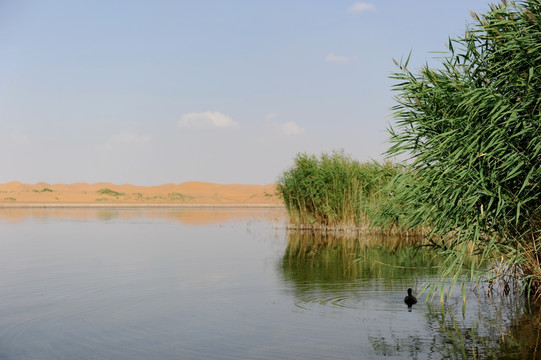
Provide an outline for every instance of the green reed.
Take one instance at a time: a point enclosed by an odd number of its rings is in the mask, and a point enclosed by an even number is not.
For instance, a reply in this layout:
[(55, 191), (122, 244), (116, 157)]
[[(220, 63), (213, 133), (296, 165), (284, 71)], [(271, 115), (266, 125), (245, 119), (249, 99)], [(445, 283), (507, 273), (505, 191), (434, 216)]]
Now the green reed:
[(376, 162), (364, 163), (355, 160), (341, 152), (333, 152), (329, 154), (323, 154), (319, 157), (305, 153), (297, 155), (291, 168), (283, 173), (278, 182), (278, 191), (283, 200), (286, 207), (293, 227), (299, 228), (322, 229), (357, 230), (361, 229), (367, 231), (374, 228), (377, 213), (383, 216), (389, 221), (381, 221), (376, 224), (390, 228), (396, 225), (396, 214), (390, 211), (382, 215), (380, 208), (389, 201), (389, 191), (386, 187), (395, 176), (402, 171), (403, 167), (389, 162), (381, 164)]
[[(449, 50), (441, 60), (441, 69), (432, 69), (426, 66), (414, 73), (407, 69), (409, 59), (399, 65), (399, 72), (391, 75), (397, 82), (393, 89), (398, 93), (393, 111), (396, 120), (395, 129), (390, 129), (392, 146), (386, 153), (392, 157), (402, 154), (410, 156), (410, 170), (396, 176), (394, 198), (405, 208), (403, 221), (413, 228), (422, 225), (433, 229), (433, 241), (443, 252), (447, 260), (443, 276), (456, 278), (465, 270), (474, 278), (483, 263), (493, 264), (497, 258), (499, 266), (495, 278), (510, 276), (521, 281), (524, 288), (539, 295), (541, 291), (541, 34), (541, 0), (503, 1), (492, 6), (484, 15), (472, 14), (474, 20), (463, 36), (449, 40)], [(466, 266), (464, 259), (470, 248), (481, 256), (479, 263)]]

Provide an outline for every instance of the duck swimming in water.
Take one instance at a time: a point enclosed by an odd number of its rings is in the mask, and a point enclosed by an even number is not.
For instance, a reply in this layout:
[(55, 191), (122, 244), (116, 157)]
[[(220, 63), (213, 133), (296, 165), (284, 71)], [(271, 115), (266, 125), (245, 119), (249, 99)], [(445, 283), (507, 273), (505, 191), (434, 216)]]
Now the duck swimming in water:
[(412, 307), (413, 304), (417, 303), (417, 299), (412, 294), (412, 289), (410, 288), (406, 291), (408, 292), (408, 296), (405, 297), (404, 302), (409, 306), (407, 307)]

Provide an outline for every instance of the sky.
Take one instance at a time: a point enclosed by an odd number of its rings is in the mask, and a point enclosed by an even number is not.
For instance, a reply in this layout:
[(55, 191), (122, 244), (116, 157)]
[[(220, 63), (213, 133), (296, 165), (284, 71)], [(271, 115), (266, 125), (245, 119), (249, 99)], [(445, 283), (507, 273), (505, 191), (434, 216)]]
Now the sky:
[(266, 184), (276, 182), (298, 153), (320, 154), (338, 149), (360, 161), (382, 160), (389, 145), (387, 129), (394, 123), (390, 109), (394, 104), (391, 74), (397, 70), (393, 60), (406, 59), (411, 52), (410, 71), (428, 63), (437, 67), (439, 52), (445, 51), (449, 38), (461, 35), (472, 20), (468, 11), (485, 12), (490, 0), (387, 0), (364, 2), (341, 0), (256, 1), (110, 0), (0, 0), (0, 183), (15, 181), (32, 184), (42, 181), (49, 183), (110, 182), (117, 184), (155, 185), (199, 181), (227, 184)]

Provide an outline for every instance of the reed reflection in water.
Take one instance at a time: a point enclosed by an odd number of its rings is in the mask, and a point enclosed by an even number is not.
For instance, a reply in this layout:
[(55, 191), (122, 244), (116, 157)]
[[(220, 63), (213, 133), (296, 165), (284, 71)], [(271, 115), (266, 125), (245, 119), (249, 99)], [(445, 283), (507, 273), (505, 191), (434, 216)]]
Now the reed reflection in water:
[(283, 214), (271, 209), (200, 209), (191, 214), (189, 209), (128, 209), (120, 210), (80, 209), (71, 213), (66, 210), (49, 213), (43, 209), (14, 214), (2, 209), (0, 216), (0, 359), (7, 359), (299, 359), (406, 358), (432, 359), (461, 357), (463, 353), (485, 355), (504, 354), (506, 358), (519, 358), (516, 354), (535, 356), (536, 334), (540, 333), (538, 309), (528, 310), (521, 299), (501, 301), (473, 294), (463, 313), (460, 295), (448, 299), (446, 307), (424, 303), (424, 295), (409, 313), (403, 301), (408, 286), (418, 291), (422, 284), (434, 278), (439, 260), (426, 251), (404, 246), (393, 238), (365, 238), (351, 239), (315, 236), (286, 231)]
[(408, 286), (412, 285), (418, 288), (420, 284), (435, 280), (442, 260), (428, 248), (415, 246), (419, 239), (409, 238), (370, 236), (359, 237), (318, 234), (307, 232), (290, 232), (281, 265), (284, 281), (290, 285), (290, 292), (299, 308), (312, 310), (321, 307), (343, 307), (358, 310), (357, 315), (367, 327), (366, 333), (373, 355), (389, 358), (445, 358), (534, 359), (541, 358), (541, 314), (539, 306), (531, 306), (523, 296), (502, 296), (503, 291), (486, 296), (486, 286), (466, 283), (468, 302), (464, 304), (461, 294), (456, 293), (447, 298), (444, 306), (438, 302), (424, 302), (414, 305), (414, 314), (405, 315), (397, 311), (399, 294), (404, 295)]

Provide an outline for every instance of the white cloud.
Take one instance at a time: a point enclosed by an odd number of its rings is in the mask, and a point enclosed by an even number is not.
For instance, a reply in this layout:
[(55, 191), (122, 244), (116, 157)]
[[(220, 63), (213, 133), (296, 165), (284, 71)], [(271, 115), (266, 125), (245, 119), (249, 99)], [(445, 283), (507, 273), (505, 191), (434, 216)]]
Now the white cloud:
[(353, 13), (359, 13), (367, 11), (375, 11), (376, 9), (374, 5), (370, 3), (360, 2), (358, 2), (351, 6), (348, 10), (348, 12)]
[(306, 130), (295, 123), (291, 121), (283, 123), (273, 120), (277, 115), (276, 113), (270, 113), (265, 116), (266, 121), (265, 124), (266, 129), (271, 131), (271, 133), (290, 136), (293, 135), (299, 135), (305, 133)]
[(219, 112), (205, 111), (207, 112), (195, 113), (190, 113), (184, 114), (178, 122), (178, 127), (185, 128), (228, 128), (237, 127), (240, 125), (236, 122), (229, 116)]
[(297, 135), (301, 134), (305, 132), (305, 129), (301, 127), (294, 122), (287, 122), (281, 125), (281, 127), (282, 131), (287, 135)]
[(344, 63), (349, 62), (350, 59), (347, 57), (343, 56), (339, 56), (335, 55), (331, 52), (325, 57), (325, 61), (328, 62), (337, 62)]
[(265, 118), (267, 119), (265, 120), (270, 120), (276, 117), (277, 115), (278, 114), (274, 112), (272, 113), (267, 114)]

